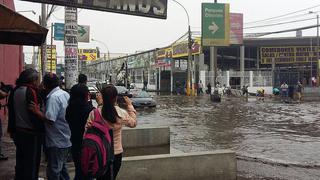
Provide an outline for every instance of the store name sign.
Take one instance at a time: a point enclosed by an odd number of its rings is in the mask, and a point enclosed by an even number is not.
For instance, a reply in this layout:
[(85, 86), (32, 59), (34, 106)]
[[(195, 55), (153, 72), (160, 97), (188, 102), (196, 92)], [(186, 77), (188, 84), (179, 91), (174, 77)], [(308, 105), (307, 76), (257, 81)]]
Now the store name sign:
[(71, 0), (73, 1), (67, 0), (24, 0), (27, 1), (36, 2), (48, 4), (52, 4), (64, 6), (80, 8), (97, 10), (117, 13), (124, 14), (140, 16), (156, 18), (163, 19), (167, 19), (167, 0)]

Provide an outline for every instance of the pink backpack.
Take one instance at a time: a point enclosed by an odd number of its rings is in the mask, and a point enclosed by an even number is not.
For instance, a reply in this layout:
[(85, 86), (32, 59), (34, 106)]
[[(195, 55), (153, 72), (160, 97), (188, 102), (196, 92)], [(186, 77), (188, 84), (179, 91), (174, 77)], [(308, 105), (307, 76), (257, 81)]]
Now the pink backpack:
[(94, 120), (91, 127), (87, 129), (87, 130), (84, 136), (83, 141), (81, 153), (81, 165), (82, 171), (85, 176), (95, 178), (100, 177), (110, 171), (111, 177), (113, 177), (113, 161), (114, 157), (113, 136), (113, 131), (109, 126), (103, 119), (98, 109), (94, 109)]

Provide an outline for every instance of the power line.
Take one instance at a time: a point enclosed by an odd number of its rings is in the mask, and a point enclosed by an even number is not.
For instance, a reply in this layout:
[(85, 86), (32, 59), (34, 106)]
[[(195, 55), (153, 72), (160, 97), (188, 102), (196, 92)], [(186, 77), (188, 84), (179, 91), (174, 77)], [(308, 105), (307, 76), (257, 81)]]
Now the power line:
[(309, 18), (307, 19), (302, 19), (298, 20), (290, 21), (279, 23), (269, 24), (257, 26), (246, 27), (242, 29), (250, 29), (259, 28), (266, 27), (275, 26), (287, 24), (306, 21), (317, 19), (315, 18)]
[(249, 24), (261, 22), (270, 20), (274, 19), (278, 19), (278, 18), (287, 16), (293, 14), (294, 14), (305, 11), (311, 9), (313, 9), (317, 7), (320, 7), (320, 4), (315, 6), (310, 7), (300, 10), (285, 14), (277, 16), (276, 16), (269, 18), (264, 19), (250, 22), (244, 24)]

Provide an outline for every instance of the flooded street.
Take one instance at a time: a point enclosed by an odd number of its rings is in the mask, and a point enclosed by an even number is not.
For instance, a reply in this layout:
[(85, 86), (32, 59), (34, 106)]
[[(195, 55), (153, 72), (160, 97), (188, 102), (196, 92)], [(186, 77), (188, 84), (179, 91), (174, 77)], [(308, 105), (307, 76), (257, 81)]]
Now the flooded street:
[(320, 118), (319, 116), (320, 106), (317, 102), (297, 104), (287, 104), (272, 102), (258, 102), (253, 99), (249, 99), (249, 103), (237, 98), (224, 100), (222, 103), (212, 103), (208, 96), (192, 97), (163, 95), (165, 96), (154, 96), (158, 103), (156, 110), (147, 109), (139, 111), (138, 121), (140, 126), (169, 126), (171, 133), (171, 148), (184, 152), (205, 151), (219, 149), (231, 149), (236, 152), (238, 160), (238, 174), (242, 177), (254, 179), (264, 178), (281, 179), (320, 179), (320, 157), (319, 153), (320, 145)]

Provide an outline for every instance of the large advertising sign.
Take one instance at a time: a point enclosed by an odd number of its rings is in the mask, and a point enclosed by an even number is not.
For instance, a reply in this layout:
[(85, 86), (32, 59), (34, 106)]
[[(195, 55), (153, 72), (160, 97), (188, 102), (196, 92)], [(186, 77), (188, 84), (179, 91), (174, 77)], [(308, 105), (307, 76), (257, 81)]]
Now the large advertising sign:
[(104, 11), (117, 13), (124, 14), (140, 16), (156, 18), (165, 19), (167, 18), (167, 0), (75, 0), (24, 0), (27, 1), (36, 2), (48, 4), (52, 4), (70, 7), (89, 9)]
[(237, 13), (230, 13), (230, 44), (243, 44), (243, 14)]
[[(157, 60), (173, 58), (187, 57), (188, 55), (188, 42), (186, 41), (180, 43), (174, 44), (170, 47), (160, 49), (156, 51), (156, 58)], [(197, 55), (201, 53), (201, 40), (200, 38), (196, 38), (194, 41), (194, 43), (192, 45), (192, 55)], [(167, 60), (166, 62), (168, 62)]]
[(97, 60), (97, 49), (78, 49), (78, 60), (91, 61)]
[[(188, 42), (184, 42), (182, 43), (176, 44), (172, 46), (172, 56), (173, 58), (184, 57), (188, 56)], [(201, 42), (200, 38), (197, 38), (192, 45), (192, 53), (193, 55), (200, 54), (201, 48)]]
[(229, 4), (211, 3), (202, 3), (202, 31), (201, 29), (202, 37), (202, 46), (229, 46), (230, 42), (230, 13), (229, 15), (230, 9)]
[(260, 48), (261, 56), (261, 63), (264, 64), (272, 64), (272, 63), (273, 58), (276, 64), (297, 63), (317, 62), (317, 53), (319, 53), (319, 48), (315, 47), (307, 46), (290, 46), (286, 47), (262, 47)]

